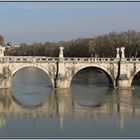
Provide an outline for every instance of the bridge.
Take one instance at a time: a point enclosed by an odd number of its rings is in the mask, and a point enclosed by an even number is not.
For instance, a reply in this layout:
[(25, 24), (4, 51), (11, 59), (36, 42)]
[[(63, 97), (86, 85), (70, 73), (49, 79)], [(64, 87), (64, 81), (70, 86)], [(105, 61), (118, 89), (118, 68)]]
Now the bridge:
[(4, 56), (4, 51), (5, 51), (4, 47), (0, 46), (0, 88), (10, 88), (12, 83), (12, 78), (15, 74), (18, 71), (23, 68), (28, 67), (34, 67), (38, 68), (42, 70), (49, 76), (52, 83), (52, 87), (55, 88), (69, 88), (71, 84), (71, 82), (76, 73), (83, 69), (87, 68), (88, 67), (93, 67), (97, 68), (101, 70), (105, 73), (109, 80), (109, 85), (113, 87), (114, 88), (121, 88), (119, 89), (131, 88), (132, 81), (135, 76), (140, 70), (140, 58), (125, 58), (125, 56), (124, 47), (115, 49), (117, 50), (116, 54), (116, 58), (105, 58), (83, 57), (64, 57), (63, 52), (64, 47), (60, 47), (59, 57), (45, 57), (33, 56), (35, 57), (29, 56)]

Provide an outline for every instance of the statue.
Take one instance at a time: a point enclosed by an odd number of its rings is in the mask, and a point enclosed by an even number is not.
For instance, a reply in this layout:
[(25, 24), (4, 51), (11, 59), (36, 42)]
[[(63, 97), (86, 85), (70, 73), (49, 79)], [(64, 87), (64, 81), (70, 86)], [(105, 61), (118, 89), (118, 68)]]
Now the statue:
[(117, 53), (116, 54), (116, 58), (121, 58), (119, 57), (124, 58), (125, 58), (125, 50), (124, 52), (125, 48), (126, 47), (122, 47), (120, 48), (116, 48)]
[(116, 58), (120, 58), (120, 48), (116, 48), (117, 53), (116, 54)]
[(121, 48), (121, 58), (125, 58), (125, 51), (124, 53), (125, 47), (121, 47), (120, 50)]
[(2, 47), (0, 44), (0, 57), (4, 57), (4, 55), (5, 47)]
[(11, 75), (11, 71), (10, 70), (6, 65), (3, 69), (3, 78), (9, 78)]
[(64, 56), (63, 55), (63, 51), (64, 47), (60, 46), (62, 47), (59, 47), (60, 50), (59, 54), (59, 58), (63, 58)]

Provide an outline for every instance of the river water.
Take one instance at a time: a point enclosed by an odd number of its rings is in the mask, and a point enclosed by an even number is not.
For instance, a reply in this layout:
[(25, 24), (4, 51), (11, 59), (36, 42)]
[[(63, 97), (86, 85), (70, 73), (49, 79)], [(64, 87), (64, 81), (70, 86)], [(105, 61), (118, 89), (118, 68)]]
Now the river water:
[(70, 89), (51, 89), (51, 82), (48, 76), (41, 70), (36, 68), (30, 67), (18, 71), (13, 78), (12, 85), (12, 89), (6, 89), (0, 90), (0, 137), (21, 138), (29, 137), (62, 138), (106, 138), (116, 138), (123, 137), (127, 138), (134, 137), (140, 137), (140, 86), (133, 84), (134, 88), (129, 90), (116, 90), (109, 88), (109, 84), (108, 79), (105, 74), (100, 71), (96, 71), (96, 69), (86, 69), (76, 74), (72, 81)]

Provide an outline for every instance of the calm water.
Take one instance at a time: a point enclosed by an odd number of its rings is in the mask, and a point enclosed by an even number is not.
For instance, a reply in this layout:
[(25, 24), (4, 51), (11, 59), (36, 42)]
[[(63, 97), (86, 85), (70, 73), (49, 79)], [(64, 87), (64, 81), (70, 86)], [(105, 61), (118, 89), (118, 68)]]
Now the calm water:
[(13, 78), (12, 85), (11, 89), (4, 90), (0, 90), (0, 137), (62, 137), (120, 137), (140, 137), (140, 86), (135, 86), (135, 88), (131, 90), (114, 90), (108, 87), (108, 80), (104, 74), (99, 71), (97, 72), (94, 70), (88, 69), (83, 71), (75, 76), (72, 82), (71, 89), (58, 89), (53, 90), (51, 87), (51, 81), (45, 73), (38, 69), (32, 67), (23, 69), (17, 72)]

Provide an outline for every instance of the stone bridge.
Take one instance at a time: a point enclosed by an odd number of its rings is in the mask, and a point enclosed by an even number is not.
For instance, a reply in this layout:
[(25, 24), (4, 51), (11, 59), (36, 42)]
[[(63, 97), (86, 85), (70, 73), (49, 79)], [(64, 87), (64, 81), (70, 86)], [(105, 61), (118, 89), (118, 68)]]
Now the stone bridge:
[[(118, 47), (117, 50), (116, 58), (107, 58), (81, 57), (83, 58), (77, 57), (64, 57), (63, 54), (63, 47), (60, 47), (60, 50), (59, 57), (40, 57), (34, 56), (36, 57), (28, 56), (4, 56), (4, 47), (0, 47), (0, 88), (11, 88), (12, 78), (17, 71), (23, 68), (28, 67), (34, 67), (38, 68), (42, 70), (49, 76), (52, 83), (52, 87), (55, 88), (69, 88), (71, 84), (71, 82), (76, 73), (85, 68), (89, 67), (93, 67), (97, 68), (101, 70), (105, 73), (109, 80), (110, 85), (114, 88), (130, 88), (134, 77), (140, 70), (140, 58), (125, 58), (124, 49), (125, 48), (121, 48), (119, 52)], [(121, 56), (119, 53), (121, 50)]]

